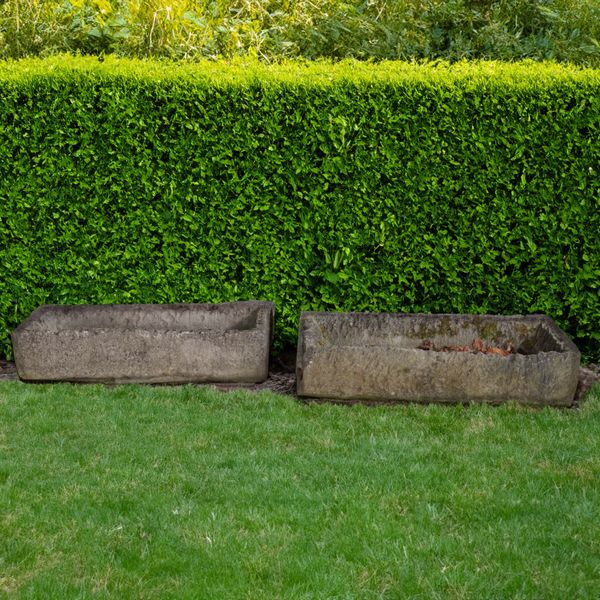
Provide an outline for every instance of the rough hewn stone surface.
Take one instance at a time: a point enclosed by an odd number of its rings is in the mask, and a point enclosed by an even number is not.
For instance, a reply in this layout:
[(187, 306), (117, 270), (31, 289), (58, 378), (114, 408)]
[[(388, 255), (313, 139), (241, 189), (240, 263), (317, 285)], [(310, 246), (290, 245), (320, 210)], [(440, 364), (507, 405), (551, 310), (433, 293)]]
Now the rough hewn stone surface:
[(26, 381), (60, 381), (121, 383), (130, 382), (153, 383), (214, 382), (259, 382), (267, 378), (274, 309), (273, 303), (248, 301), (219, 304), (126, 305), (86, 305), (72, 306), (46, 305), (37, 309), (12, 334), (13, 349), (19, 378)]
[[(541, 315), (523, 316), (330, 313), (307, 312), (301, 314), (298, 345), (297, 386), (299, 396), (343, 400), (397, 400), (423, 402), (476, 402), (499, 403), (513, 400), (521, 403), (540, 405), (571, 405), (577, 385), (580, 354), (573, 342), (547, 317)], [(470, 345), (478, 338), (493, 346), (512, 345), (517, 352), (508, 356), (468, 352), (437, 351), (418, 349), (430, 342), (436, 348)]]

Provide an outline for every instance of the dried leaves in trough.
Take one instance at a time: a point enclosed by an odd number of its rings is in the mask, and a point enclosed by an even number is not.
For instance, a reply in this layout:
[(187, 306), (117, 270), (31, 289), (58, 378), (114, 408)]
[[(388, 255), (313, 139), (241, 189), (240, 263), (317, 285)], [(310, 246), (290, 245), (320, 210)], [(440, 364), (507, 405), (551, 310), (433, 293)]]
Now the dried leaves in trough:
[(506, 347), (492, 346), (490, 345), (486, 346), (480, 338), (474, 340), (471, 345), (461, 345), (457, 344), (453, 345), (448, 345), (436, 348), (431, 340), (424, 340), (420, 346), (419, 344), (418, 349), (445, 352), (464, 352), (490, 354), (502, 356), (508, 356), (517, 352), (509, 342)]

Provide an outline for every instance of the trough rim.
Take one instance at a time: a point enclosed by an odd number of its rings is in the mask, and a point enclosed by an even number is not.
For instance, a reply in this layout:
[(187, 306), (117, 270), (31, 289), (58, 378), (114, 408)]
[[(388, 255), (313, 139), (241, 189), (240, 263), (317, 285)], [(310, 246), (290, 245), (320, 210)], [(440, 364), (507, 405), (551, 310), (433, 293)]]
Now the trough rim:
[[(167, 304), (155, 303), (142, 303), (120, 304), (107, 303), (101, 304), (43, 304), (32, 311), (28, 317), (13, 330), (11, 338), (14, 345), (15, 336), (36, 334), (43, 335), (76, 335), (85, 332), (101, 333), (130, 332), (141, 332), (167, 334), (179, 334), (208, 335), (213, 334), (219, 336), (236, 333), (248, 333), (260, 331), (260, 327), (266, 319), (270, 319), (269, 331), (272, 337), (273, 330), (275, 306), (273, 301), (243, 300), (220, 303), (171, 303)], [(130, 327), (119, 327), (117, 323), (116, 327), (90, 327), (52, 331), (47, 329), (30, 327), (34, 322), (46, 313), (55, 308), (70, 308), (74, 307), (107, 310), (103, 307), (127, 310), (146, 306), (159, 307), (166, 310), (171, 309), (195, 307), (199, 309), (209, 307), (225, 308), (246, 306), (257, 309), (256, 324), (252, 327), (245, 329), (182, 329), (178, 330), (166, 328)]]
[[(499, 315), (487, 313), (444, 313), (402, 312), (331, 311), (301, 311), (299, 322), (298, 343), (303, 338), (307, 330), (304, 326), (305, 318), (322, 317), (326, 319), (335, 318), (342, 316), (349, 317), (355, 316), (360, 317), (366, 315), (376, 317), (381, 315), (398, 320), (402, 319), (418, 317), (429, 319), (446, 317), (457, 320), (466, 320), (480, 318), (484, 318), (493, 320), (531, 322), (547, 325), (552, 332), (556, 335), (557, 339), (563, 346), (563, 350), (556, 350), (540, 351), (530, 355), (521, 355), (524, 357), (554, 354), (575, 354), (580, 358), (581, 354), (575, 343), (558, 325), (551, 316), (542, 313)], [(367, 346), (363, 344), (346, 344), (337, 342), (335, 346), (347, 348), (368, 347), (385, 348), (385, 344), (374, 344)], [(390, 349), (402, 350), (404, 352), (408, 351), (431, 352), (426, 350), (389, 345)], [(517, 355), (511, 355), (507, 357), (499, 357), (494, 355), (482, 354), (487, 358), (499, 358), (503, 359), (510, 358)]]

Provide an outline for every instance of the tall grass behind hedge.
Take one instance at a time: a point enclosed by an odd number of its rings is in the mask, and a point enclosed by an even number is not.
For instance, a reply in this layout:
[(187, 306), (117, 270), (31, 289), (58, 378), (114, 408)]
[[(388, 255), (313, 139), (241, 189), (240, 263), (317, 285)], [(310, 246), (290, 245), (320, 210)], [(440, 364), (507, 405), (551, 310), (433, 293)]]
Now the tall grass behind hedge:
[(469, 0), (257, 0), (9, 0), (0, 5), (0, 57), (44, 56), (63, 51), (99, 54), (113, 52), (121, 56), (142, 57), (146, 56), (193, 59), (249, 55), (272, 61), (283, 57), (385, 59), (446, 59), (477, 58), (511, 60), (528, 58), (557, 60), (592, 66), (600, 65), (600, 3), (596, 0), (500, 0), (493, 2)]

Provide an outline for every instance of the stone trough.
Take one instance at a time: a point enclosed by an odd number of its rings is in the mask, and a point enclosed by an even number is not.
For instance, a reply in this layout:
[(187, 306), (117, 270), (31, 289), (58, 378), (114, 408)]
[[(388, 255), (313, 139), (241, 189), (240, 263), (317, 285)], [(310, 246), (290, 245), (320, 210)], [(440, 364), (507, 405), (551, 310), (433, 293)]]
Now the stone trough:
[(524, 316), (338, 313), (306, 312), (301, 314), (298, 347), (297, 370), (298, 396), (343, 401), (401, 401), (456, 403), (480, 402), (497, 404), (509, 401), (516, 401), (524, 404), (566, 406), (572, 403), (577, 386), (580, 355), (577, 348), (549, 317), (538, 315)]
[(260, 382), (267, 378), (274, 312), (273, 302), (248, 301), (217, 304), (181, 304), (161, 305), (143, 304), (121, 305), (44, 305), (37, 309), (11, 334), (18, 377), (25, 381), (59, 381), (121, 383)]

